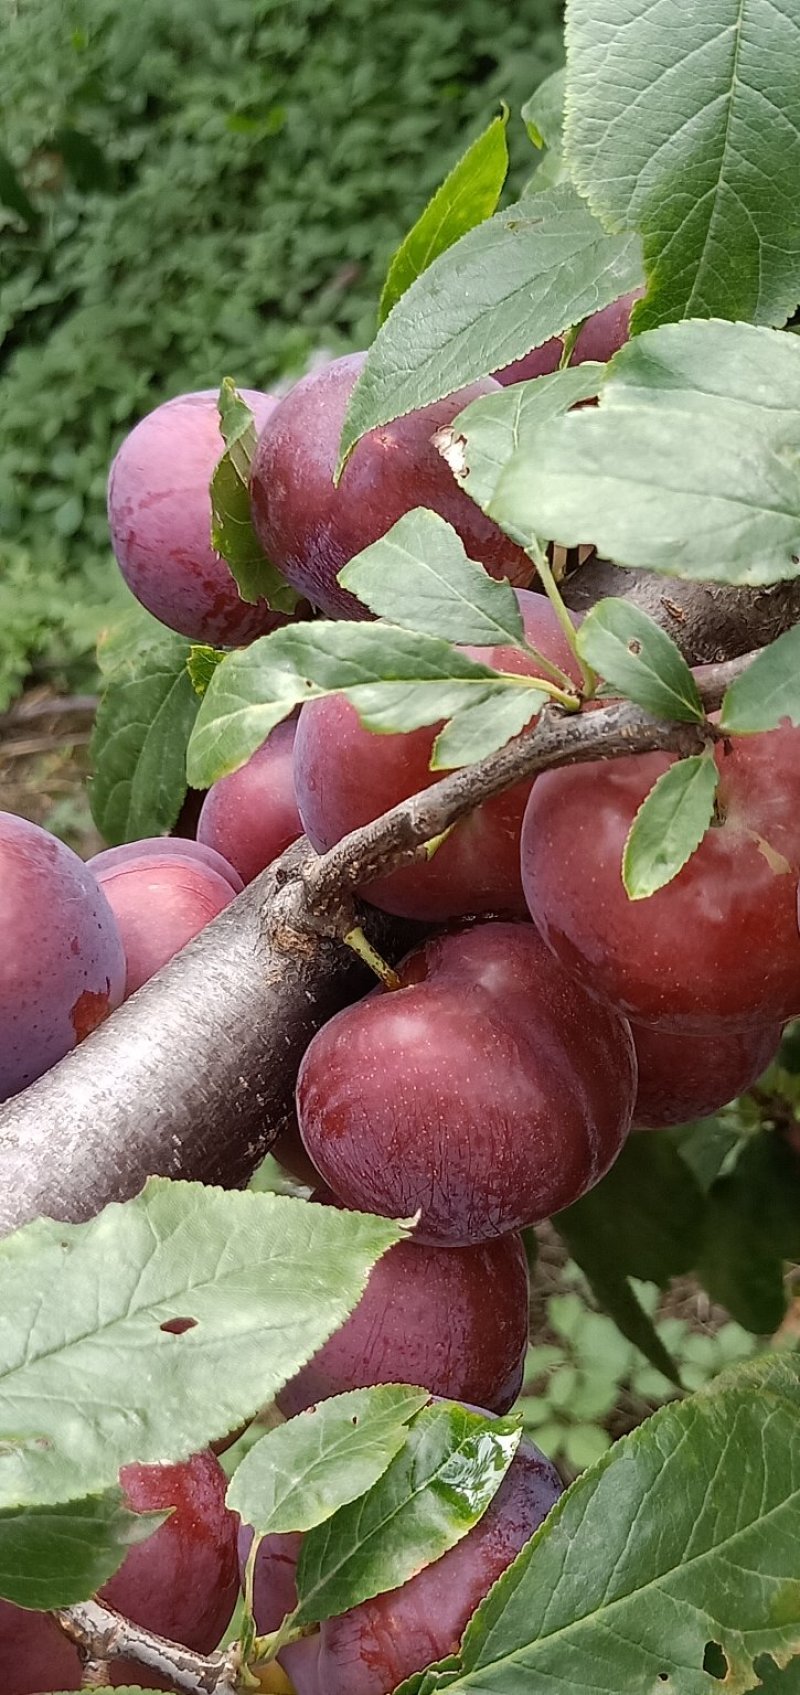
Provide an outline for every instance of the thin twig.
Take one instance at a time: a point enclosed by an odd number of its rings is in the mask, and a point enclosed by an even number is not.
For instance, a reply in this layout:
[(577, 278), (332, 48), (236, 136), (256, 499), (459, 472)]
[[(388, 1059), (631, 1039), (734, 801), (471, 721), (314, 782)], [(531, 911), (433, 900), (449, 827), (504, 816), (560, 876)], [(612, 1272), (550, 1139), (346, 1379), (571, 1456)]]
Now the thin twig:
[(236, 1695), (240, 1680), (239, 1656), (235, 1646), (224, 1653), (202, 1656), (133, 1624), (115, 1611), (94, 1601), (88, 1601), (55, 1612), (54, 1616), (63, 1631), (91, 1662), (103, 1663), (124, 1657), (157, 1673), (187, 1695)]
[[(555, 707), (545, 707), (533, 731), (516, 738), (480, 762), (454, 772), (394, 808), (370, 824), (348, 834), (324, 855), (305, 861), (301, 873), (306, 903), (328, 934), (345, 935), (339, 924), (348, 922), (347, 893), (418, 859), (427, 844), (481, 804), (518, 782), (560, 766), (654, 751), (697, 752), (709, 738), (709, 726), (659, 720), (629, 702), (616, 702), (606, 707), (567, 716)], [(697, 681), (706, 711), (717, 708), (726, 689), (753, 661), (754, 653), (706, 668)]]

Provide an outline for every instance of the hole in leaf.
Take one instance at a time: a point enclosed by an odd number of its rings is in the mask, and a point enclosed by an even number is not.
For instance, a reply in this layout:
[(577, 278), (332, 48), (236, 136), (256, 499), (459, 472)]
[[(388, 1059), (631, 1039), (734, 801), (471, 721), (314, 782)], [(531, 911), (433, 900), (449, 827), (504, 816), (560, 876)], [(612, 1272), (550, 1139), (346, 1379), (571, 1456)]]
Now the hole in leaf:
[(669, 1681), (669, 1672), (660, 1672), (658, 1675), (658, 1681), (665, 1683)]
[(703, 1669), (716, 1680), (723, 1681), (727, 1678), (729, 1669), (727, 1658), (720, 1644), (714, 1641), (708, 1641), (705, 1646), (703, 1664)]
[(196, 1326), (197, 1322), (196, 1319), (189, 1317), (176, 1317), (165, 1321), (160, 1326), (161, 1331), (172, 1334), (180, 1335)]

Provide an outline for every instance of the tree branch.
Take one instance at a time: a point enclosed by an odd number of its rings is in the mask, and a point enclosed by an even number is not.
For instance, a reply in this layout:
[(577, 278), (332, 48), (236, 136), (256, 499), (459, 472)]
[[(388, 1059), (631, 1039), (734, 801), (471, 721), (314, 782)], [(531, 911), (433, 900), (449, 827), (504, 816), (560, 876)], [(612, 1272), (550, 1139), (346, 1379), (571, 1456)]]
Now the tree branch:
[[(525, 778), (560, 765), (662, 749), (695, 752), (709, 736), (702, 726), (661, 722), (629, 703), (616, 703), (571, 716), (546, 708), (533, 731), (473, 766), (456, 771), (316, 857), (305, 842), (296, 844), (79, 1048), (0, 1110), (0, 1234), (42, 1214), (75, 1221), (91, 1216), (110, 1200), (129, 1197), (151, 1173), (235, 1185), (246, 1181), (292, 1116), (295, 1075), (308, 1042), (320, 1025), (369, 984), (362, 967), (338, 939), (361, 921), (377, 949), (395, 959), (422, 933), (371, 910), (368, 917), (354, 911), (353, 890), (421, 855), (425, 844), (487, 799)], [(744, 657), (710, 669), (700, 683), (707, 708), (717, 706), (726, 686), (749, 663)]]
[(93, 1601), (88, 1601), (55, 1612), (54, 1616), (64, 1632), (88, 1660), (100, 1663), (126, 1658), (158, 1674), (187, 1695), (234, 1695), (239, 1687), (239, 1658), (237, 1649), (205, 1657), (137, 1626), (112, 1609)]
[(593, 556), (566, 579), (561, 588), (566, 603), (574, 612), (585, 613), (599, 600), (608, 596), (629, 600), (651, 616), (670, 635), (691, 664), (715, 663), (766, 645), (800, 619), (800, 579), (779, 583), (769, 588), (733, 588), (718, 584), (683, 580), (658, 573), (623, 568)]

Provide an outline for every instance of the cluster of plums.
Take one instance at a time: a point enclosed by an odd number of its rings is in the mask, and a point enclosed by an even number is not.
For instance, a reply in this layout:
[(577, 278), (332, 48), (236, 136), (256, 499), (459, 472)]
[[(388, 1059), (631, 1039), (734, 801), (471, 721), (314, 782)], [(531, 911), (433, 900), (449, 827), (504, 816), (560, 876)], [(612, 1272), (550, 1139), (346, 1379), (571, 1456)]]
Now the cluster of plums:
[[(561, 1493), (562, 1485), (553, 1465), (529, 1442), (523, 1441), (487, 1512), (463, 1541), (401, 1588), (366, 1601), (282, 1653), (281, 1658), (297, 1695), (387, 1695), (402, 1679), (457, 1648), (468, 1619), (490, 1587), (533, 1534)], [(215, 1454), (207, 1451), (180, 1465), (124, 1468), (120, 1479), (130, 1507), (137, 1512), (168, 1511), (170, 1515), (148, 1540), (131, 1548), (116, 1576), (99, 1592), (99, 1599), (145, 1629), (201, 1654), (213, 1653), (229, 1625), (239, 1593), (252, 1534), (225, 1505), (227, 1478)], [(80, 1689), (83, 1669), (78, 1653), (52, 1617), (0, 1601), (0, 1687), (5, 1695), (32, 1695)], [(267, 1537), (259, 1549), (255, 1572), (254, 1609), (259, 1632), (275, 1631), (296, 1604), (295, 1573), (302, 1537), (286, 1535)], [(120, 1658), (110, 1663), (111, 1685), (172, 1690), (166, 1676)]]
[[(520, 1231), (572, 1204), (605, 1174), (633, 1128), (656, 1129), (714, 1111), (753, 1083), (776, 1053), (783, 1023), (800, 1012), (800, 730), (787, 726), (717, 748), (720, 777), (715, 824), (677, 879), (645, 902), (628, 901), (620, 876), (622, 849), (639, 805), (672, 756), (656, 754), (548, 772), (484, 804), (449, 834), (432, 857), (371, 883), (364, 895), (379, 908), (438, 928), (397, 967), (397, 986), (377, 988), (322, 1027), (307, 1050), (297, 1084), (297, 1129), (275, 1151), (320, 1202), (418, 1221), (414, 1235), (377, 1264), (358, 1309), (278, 1397), (288, 1417), (341, 1390), (387, 1381), (421, 1383), (433, 1393), (503, 1413), (518, 1396), (527, 1339), (528, 1271)], [(381, 737), (367, 732), (343, 697), (315, 699), (204, 798), (195, 841), (154, 839), (107, 850), (86, 865), (60, 843), (23, 819), (0, 814), (0, 902), (5, 942), (0, 974), (0, 1100), (24, 1089), (151, 976), (303, 831), (320, 852), (434, 780), (428, 764), (437, 727)], [(345, 563), (413, 507), (426, 504), (454, 524), (471, 556), (515, 586), (530, 644), (573, 676), (576, 661), (549, 603), (530, 586), (530, 561), (459, 489), (431, 440), (474, 397), (497, 387), (494, 378), (370, 433), (354, 451), (337, 489), (332, 480), (343, 416), (363, 361), (359, 354), (335, 361), (299, 382), (283, 399), (245, 391), (261, 431), (252, 468), (252, 517), (264, 550), (308, 603), (333, 618), (367, 616), (336, 579)], [(166, 403), (143, 420), (122, 444), (110, 474), (109, 511), (115, 553), (131, 589), (159, 619), (194, 640), (239, 646), (285, 621), (263, 604), (243, 603), (226, 563), (211, 550), (208, 481), (222, 449), (214, 394), (196, 393)], [(476, 1602), (545, 1515), (560, 1485), (541, 1455), (523, 1449), (487, 1516), (460, 1546), (393, 1595), (366, 1604), (285, 1652), (298, 1695), (381, 1695), (419, 1666), (452, 1651)], [(108, 1592), (124, 1612), (193, 1646), (213, 1646), (232, 1608), (236, 1533), (218, 1490), (215, 1568), (187, 1565), (174, 1606), (162, 1561), (179, 1558), (180, 1514), (130, 1556)], [(0, 1678), (8, 1695), (74, 1685), (75, 1655), (46, 1621), (36, 1623), (46, 1682), (14, 1608), (0, 1618), (0, 1670), (12, 1635), (28, 1671)], [(274, 1629), (292, 1601), (298, 1539), (278, 1538), (260, 1549), (256, 1598), (259, 1628)], [(630, 296), (587, 325), (573, 357), (607, 358), (626, 337)], [(556, 342), (498, 375), (505, 383), (555, 368), (562, 346)], [(536, 665), (517, 649), (481, 654), (500, 669), (533, 674)], [(188, 1468), (145, 1474), (164, 1482), (217, 1466), (208, 1455)], [(165, 1610), (148, 1614), (142, 1572)], [(197, 1615), (189, 1601), (208, 1585)]]

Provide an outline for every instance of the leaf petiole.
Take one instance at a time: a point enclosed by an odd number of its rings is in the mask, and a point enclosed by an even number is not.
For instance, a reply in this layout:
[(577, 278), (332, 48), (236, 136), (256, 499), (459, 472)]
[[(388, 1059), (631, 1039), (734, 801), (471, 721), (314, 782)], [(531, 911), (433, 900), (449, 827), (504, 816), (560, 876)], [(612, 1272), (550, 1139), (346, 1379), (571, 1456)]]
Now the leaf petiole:
[(585, 320), (581, 320), (564, 332), (562, 351), (558, 366), (559, 372), (569, 367), (570, 362), (578, 336)]
[(576, 630), (554, 577), (544, 549), (537, 538), (533, 537), (526, 551), (536, 566), (542, 584), (580, 669), (585, 697), (590, 699), (596, 690), (598, 679), (594, 671), (582, 658), (578, 648)]

